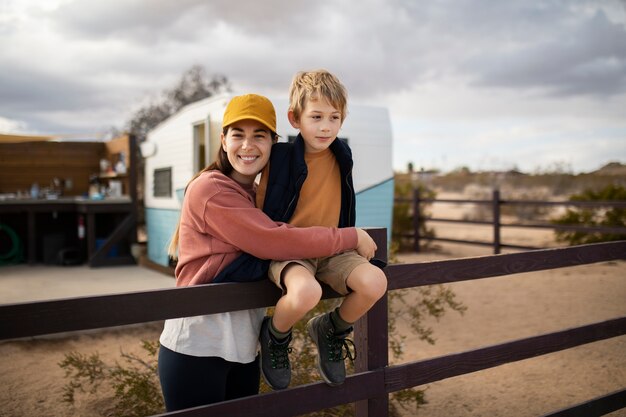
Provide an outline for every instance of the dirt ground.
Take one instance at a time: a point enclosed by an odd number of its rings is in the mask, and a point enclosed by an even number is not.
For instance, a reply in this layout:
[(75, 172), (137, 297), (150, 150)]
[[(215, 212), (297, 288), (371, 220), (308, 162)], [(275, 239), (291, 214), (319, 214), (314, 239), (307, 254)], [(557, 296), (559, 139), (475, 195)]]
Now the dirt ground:
[[(406, 337), (403, 347), (404, 355), (397, 363), (429, 358), (619, 317), (626, 316), (626, 262), (620, 261), (451, 284), (458, 301), (468, 307), (464, 315), (451, 311), (438, 321), (429, 318), (425, 322), (433, 327), (436, 344), (430, 345), (411, 333), (408, 318), (399, 321), (398, 331)], [(454, 416), (514, 417), (539, 416), (626, 387), (626, 337), (622, 336), (535, 358), (418, 387), (426, 390), (427, 404), (417, 412), (410, 410), (404, 412), (405, 416), (447, 417)], [(106, 408), (107, 398), (96, 401), (90, 395), (81, 395), (73, 408), (62, 402), (64, 373), (58, 364), (67, 352), (78, 351), (86, 354), (97, 352), (107, 361), (119, 360), (120, 348), (127, 352), (140, 352), (140, 340), (157, 340), (161, 327), (160, 323), (85, 333), (16, 341), (0, 342), (0, 417), (53, 416), (101, 416)], [(398, 260), (404, 263), (472, 256), (489, 255), (489, 248), (442, 243), (433, 251), (421, 254), (400, 254)], [(547, 244), (552, 238), (544, 232), (523, 230), (510, 235), (520, 241)], [(410, 290), (406, 297), (417, 299), (416, 290)], [(626, 416), (625, 408), (609, 416)], [(482, 233), (487, 237), (490, 231), (486, 229)], [(456, 230), (455, 235), (465, 234)]]
[[(409, 322), (399, 323), (399, 333), (406, 335), (405, 352), (399, 363), (436, 357), (602, 321), (626, 315), (626, 262), (620, 261), (532, 273), (450, 284), (456, 296), (468, 309), (463, 315), (451, 311), (438, 321), (432, 318), (425, 320), (434, 330), (435, 345), (430, 345), (411, 333)], [(416, 413), (408, 410), (403, 415), (437, 417), (459, 416), (476, 417), (540, 416), (626, 387), (626, 335), (563, 351), (429, 384), (425, 387), (427, 404)], [(428, 256), (400, 256), (406, 262)], [(626, 409), (610, 414), (614, 416), (626, 416)]]

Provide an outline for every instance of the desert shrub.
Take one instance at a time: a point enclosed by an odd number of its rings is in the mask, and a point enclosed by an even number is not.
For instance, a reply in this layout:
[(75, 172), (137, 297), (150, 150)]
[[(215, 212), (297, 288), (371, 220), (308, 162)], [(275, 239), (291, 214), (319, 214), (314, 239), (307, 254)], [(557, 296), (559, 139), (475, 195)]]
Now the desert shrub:
[[(472, 204), (469, 209), (464, 212), (463, 220), (478, 221), (491, 221), (493, 216), (493, 210), (491, 205), (487, 204)], [(483, 186), (476, 184), (469, 184), (463, 188), (463, 193), (464, 197), (471, 200), (491, 200), (493, 195), (493, 189), (488, 186)]]
[[(551, 221), (555, 224), (564, 225), (571, 225), (595, 227), (599, 226), (608, 227), (626, 227), (626, 208), (612, 207), (580, 207), (568, 208), (565, 214), (558, 218)], [(577, 231), (556, 230), (555, 233), (557, 241), (566, 242), (572, 245), (611, 241), (622, 240), (626, 239), (626, 233), (608, 233)], [(626, 201), (626, 188), (621, 185), (611, 184), (597, 191), (589, 188), (581, 193), (572, 195), (568, 200), (573, 201)]]
[[(402, 202), (394, 201), (393, 211), (392, 234), (392, 239), (400, 251), (413, 251), (413, 238), (407, 238), (405, 234), (411, 234), (414, 232), (413, 213), (413, 204), (410, 202)], [(430, 215), (427, 211), (427, 206), (423, 203), (419, 205), (419, 232), (421, 237), (426, 238), (431, 238), (435, 236), (434, 229), (426, 227), (426, 217)], [(411, 182), (403, 182), (405, 183), (396, 182), (394, 192), (396, 198), (413, 198), (414, 186)], [(435, 198), (435, 192), (424, 185), (420, 184), (418, 187), (422, 198)]]
[(65, 372), (65, 377), (71, 379), (64, 387), (63, 401), (74, 406), (77, 393), (86, 394), (95, 394), (104, 383), (114, 391), (114, 398), (111, 405), (112, 415), (132, 417), (140, 417), (162, 413), (164, 409), (164, 404), (158, 380), (156, 354), (159, 346), (158, 342), (142, 341), (142, 348), (148, 354), (148, 359), (121, 351), (123, 365), (117, 362), (113, 365), (106, 364), (100, 357), (98, 353), (84, 355), (78, 352), (72, 352), (65, 354), (65, 359), (58, 364)]

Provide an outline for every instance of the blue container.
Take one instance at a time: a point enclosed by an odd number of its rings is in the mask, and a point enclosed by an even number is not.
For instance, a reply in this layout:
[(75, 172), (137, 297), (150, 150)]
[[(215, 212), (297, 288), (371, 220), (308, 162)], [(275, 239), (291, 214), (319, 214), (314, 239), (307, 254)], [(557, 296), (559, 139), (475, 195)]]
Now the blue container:
[[(107, 258), (114, 258), (118, 256), (119, 250), (117, 245), (113, 245), (110, 249), (108, 253), (106, 255)], [(105, 244), (106, 239), (102, 238), (100, 239), (96, 239), (96, 250), (97, 250)]]

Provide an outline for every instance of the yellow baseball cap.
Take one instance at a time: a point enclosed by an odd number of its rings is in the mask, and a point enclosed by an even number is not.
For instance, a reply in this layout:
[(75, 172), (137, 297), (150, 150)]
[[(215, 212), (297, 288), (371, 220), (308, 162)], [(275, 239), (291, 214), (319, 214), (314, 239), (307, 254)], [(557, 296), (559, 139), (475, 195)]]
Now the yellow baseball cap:
[(226, 107), (223, 118), (222, 126), (223, 128), (241, 120), (250, 119), (255, 120), (263, 124), (273, 132), (276, 132), (276, 115), (274, 107), (270, 100), (263, 96), (255, 94), (247, 94), (233, 97)]

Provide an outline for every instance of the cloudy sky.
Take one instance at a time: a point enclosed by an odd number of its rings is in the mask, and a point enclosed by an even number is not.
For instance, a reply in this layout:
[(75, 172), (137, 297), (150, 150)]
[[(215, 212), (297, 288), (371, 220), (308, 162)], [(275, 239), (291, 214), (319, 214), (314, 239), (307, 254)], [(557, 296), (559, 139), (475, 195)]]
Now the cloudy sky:
[(63, 134), (72, 137), (95, 136), (113, 126), (122, 127), (139, 106), (175, 84), (184, 71), (199, 63), (210, 73), (227, 75), (235, 91), (285, 96), (291, 79), (297, 70), (325, 68), (339, 76), (348, 89), (351, 102), (388, 107), (393, 125), (393, 167), (402, 171), (410, 160), (418, 167), (448, 170), (464, 166), (477, 170), (516, 168), (531, 172), (557, 168), (581, 172), (593, 170), (612, 160), (626, 163), (626, 0), (334, 0), (303, 1), (289, 0), (0, 0), (0, 132)]

